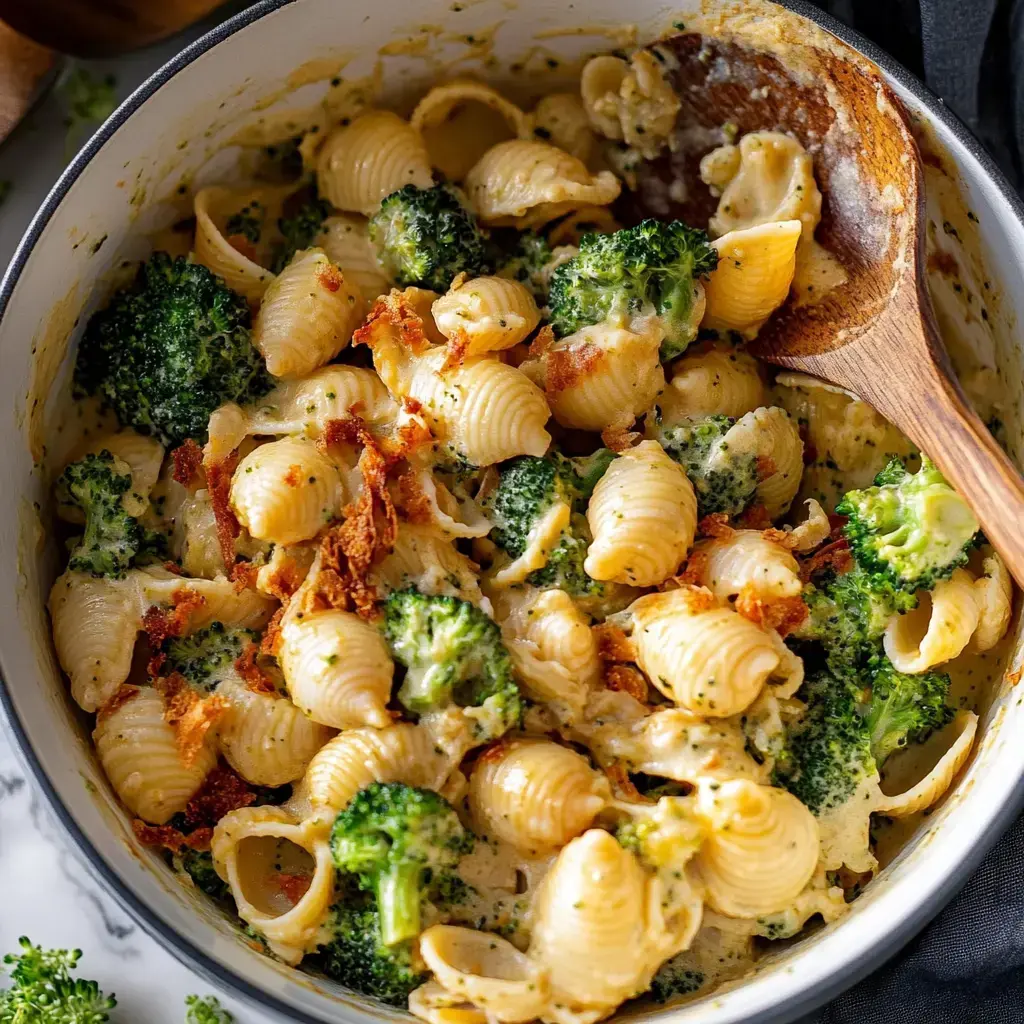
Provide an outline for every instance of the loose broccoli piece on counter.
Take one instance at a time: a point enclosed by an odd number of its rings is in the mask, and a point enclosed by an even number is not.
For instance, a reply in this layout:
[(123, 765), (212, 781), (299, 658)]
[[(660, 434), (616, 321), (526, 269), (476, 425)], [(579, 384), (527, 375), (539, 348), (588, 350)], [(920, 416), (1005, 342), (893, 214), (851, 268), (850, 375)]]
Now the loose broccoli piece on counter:
[(176, 872), (187, 874), (198, 888), (208, 896), (221, 902), (230, 896), (230, 888), (218, 875), (213, 865), (212, 854), (208, 851), (197, 851), (183, 846), (171, 859), (172, 866)]
[(197, 995), (188, 995), (185, 1000), (186, 1006), (185, 1024), (234, 1024), (235, 1018), (231, 1013), (221, 1006), (218, 999), (213, 996), (201, 997)]
[(190, 438), (205, 440), (210, 413), (225, 401), (249, 402), (272, 387), (261, 357), (250, 341), (250, 312), (247, 302), (201, 265), (159, 251), (141, 265), (133, 285), (116, 293), (109, 305), (91, 318), (83, 336), (75, 370), (75, 383), (84, 394), (98, 395), (111, 406), (121, 424), (155, 436), (171, 448)]
[(57, 481), (56, 492), (59, 502), (81, 508), (85, 517), (84, 534), (73, 550), (68, 564), (70, 569), (98, 576), (123, 577), (143, 547), (147, 535), (136, 517), (145, 510), (145, 500), (131, 491), (132, 481), (130, 469), (106, 450), (96, 454), (89, 454), (67, 467)]
[(579, 254), (559, 266), (552, 275), (549, 297), (551, 324), (560, 338), (603, 320), (628, 320), (636, 316), (659, 315), (666, 335), (662, 344), (662, 360), (676, 359), (696, 335), (698, 325), (694, 322), (695, 280), (710, 273), (717, 265), (718, 256), (704, 231), (693, 229), (678, 221), (666, 222), (646, 220), (635, 226), (609, 234), (590, 234), (581, 238)]
[(255, 631), (242, 628), (228, 628), (217, 620), (208, 626), (185, 636), (168, 638), (162, 650), (166, 657), (164, 668), (167, 673), (178, 672), (193, 686), (208, 693), (230, 672), (236, 660), (247, 646), (259, 640), (259, 634)]
[(498, 270), (499, 276), (517, 280), (532, 292), (539, 304), (545, 304), (547, 300), (547, 289), (541, 275), (544, 267), (552, 259), (552, 249), (544, 236), (531, 232), (525, 232), (517, 236), (515, 243), (507, 253)]
[(331, 213), (330, 203), (319, 197), (315, 187), (309, 199), (291, 214), (280, 218), (277, 225), (282, 238), (275, 244), (271, 260), (271, 269), (276, 275), (284, 269), (297, 252), (311, 247), (323, 228), (324, 222)]
[(815, 814), (835, 808), (849, 799), (863, 780), (874, 775), (877, 769), (871, 748), (871, 736), (862, 713), (865, 694), (825, 671), (818, 671), (807, 678), (797, 696), (807, 704), (807, 712), (789, 731), (786, 754), (775, 764), (775, 783), (789, 790)]
[(932, 588), (965, 562), (980, 526), (967, 504), (947, 483), (942, 475), (926, 456), (918, 473), (910, 473), (896, 458), (877, 476), (874, 487), (847, 492), (835, 511), (850, 517), (844, 529), (859, 567), (887, 577), (897, 587), (910, 591)]
[(388, 947), (412, 938), (420, 932), (421, 904), (433, 879), (439, 872), (453, 868), (461, 857), (472, 849), (473, 837), (461, 824), (453, 808), (437, 793), (399, 783), (374, 783), (359, 792), (336, 817), (330, 836), (331, 853), (338, 870), (357, 877), (360, 887), (375, 894), (380, 920), (380, 940)]
[(479, 721), (483, 732), (494, 739), (521, 721), (522, 701), (512, 674), (511, 658), (502, 641), (500, 627), (474, 604), (454, 597), (424, 594), (414, 588), (391, 592), (384, 604), (384, 633), (393, 657), (408, 670), (398, 693), (398, 700), (409, 710), (419, 715), (454, 703), (467, 708), (479, 709)]
[(684, 954), (666, 961), (655, 974), (646, 997), (658, 1003), (663, 1004), (678, 997), (694, 993), (703, 986), (705, 978), (702, 972), (693, 969), (691, 959)]
[(324, 927), (331, 937), (317, 952), (312, 960), (327, 976), (356, 991), (394, 1006), (405, 1007), (410, 993), (426, 981), (428, 976), (424, 966), (414, 961), (414, 942), (409, 940), (389, 946), (381, 941), (381, 927), (378, 913), (369, 901), (355, 901), (354, 905), (347, 900), (333, 905)]
[(378, 258), (389, 274), (400, 285), (415, 285), (443, 293), (458, 274), (464, 272), (472, 276), (490, 273), (494, 266), (489, 242), (478, 228), (474, 217), (451, 186), (442, 184), (425, 189), (410, 184), (385, 198), (376, 214), (370, 219), (369, 232), (378, 252)]
[(71, 973), (76, 967), (82, 954), (81, 950), (47, 950), (32, 944), (28, 938), (22, 936), (19, 940), (20, 953), (5, 955), (2, 962), (11, 979), (11, 987), (0, 991), (0, 1024), (104, 1024), (110, 1020), (108, 1011), (116, 1007), (116, 998), (101, 993), (95, 981), (72, 978)]
[(931, 672), (909, 675), (897, 671), (888, 659), (883, 659), (872, 680), (870, 702), (866, 714), (866, 727), (869, 734), (872, 753), (879, 767), (894, 752), (911, 743), (923, 742), (931, 733), (947, 724), (955, 714), (954, 709), (946, 703), (950, 686), (950, 678), (946, 674)]
[(670, 456), (684, 468), (695, 490), (700, 516), (718, 512), (736, 516), (746, 509), (753, 500), (760, 479), (756, 454), (749, 451), (732, 450), (727, 434), (737, 421), (722, 414), (687, 420), (674, 426), (658, 429), (657, 438)]

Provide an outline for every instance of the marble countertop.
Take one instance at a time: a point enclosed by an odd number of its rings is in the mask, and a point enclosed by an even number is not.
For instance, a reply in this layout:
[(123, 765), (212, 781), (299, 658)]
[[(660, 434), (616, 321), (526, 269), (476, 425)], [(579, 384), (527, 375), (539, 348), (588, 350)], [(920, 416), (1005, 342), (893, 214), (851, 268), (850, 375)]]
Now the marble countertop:
[[(211, 994), (211, 988), (149, 937), (91, 877), (76, 856), (18, 759), (0, 717), (0, 875), (4, 880), (3, 910), (0, 914), (0, 954), (16, 950), (18, 937), (24, 934), (45, 947), (83, 949), (79, 975), (96, 980), (104, 991), (116, 994), (118, 1005), (111, 1018), (117, 1024), (182, 1024), (187, 993)], [(0, 266), (5, 267), (32, 217), (65, 166), (69, 156), (63, 110), (56, 94), (49, 94), (0, 148), (0, 179), (12, 182), (9, 194), (0, 209)], [(81, 62), (98, 74), (114, 73), (119, 101), (187, 43), (211, 26), (206, 22), (176, 38), (127, 57), (105, 62)], [(235, 1013), (237, 1024), (270, 1024), (283, 1018), (268, 1016), (217, 993), (223, 1005)]]

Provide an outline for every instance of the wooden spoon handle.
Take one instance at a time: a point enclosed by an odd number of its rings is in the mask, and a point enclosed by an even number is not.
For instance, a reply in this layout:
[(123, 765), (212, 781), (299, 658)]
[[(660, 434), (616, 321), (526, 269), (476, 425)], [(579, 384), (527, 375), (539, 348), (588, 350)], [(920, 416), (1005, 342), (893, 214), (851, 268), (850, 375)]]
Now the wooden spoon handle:
[(41, 82), (55, 64), (56, 54), (51, 50), (21, 35), (0, 21), (0, 142), (4, 139), (27, 112), (38, 93)]

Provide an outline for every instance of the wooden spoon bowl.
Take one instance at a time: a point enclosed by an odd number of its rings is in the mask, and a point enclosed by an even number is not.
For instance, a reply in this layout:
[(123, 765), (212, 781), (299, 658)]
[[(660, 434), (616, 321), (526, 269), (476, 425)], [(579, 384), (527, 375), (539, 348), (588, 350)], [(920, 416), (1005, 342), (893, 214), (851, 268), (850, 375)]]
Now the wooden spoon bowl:
[[(797, 73), (777, 55), (691, 32), (661, 42), (675, 58), (669, 77), (683, 103), (678, 123), (687, 127), (681, 148), (642, 167), (637, 187), (624, 202), (624, 217), (677, 217), (693, 224), (706, 223), (718, 203), (698, 176), (699, 159), (720, 140), (722, 124), (733, 123), (741, 134), (762, 129), (792, 133), (812, 155), (823, 200), (822, 220), (815, 237), (842, 262), (849, 279), (814, 305), (786, 305), (772, 317), (750, 348), (753, 355), (779, 366), (800, 370), (855, 393), (893, 423), (933, 459), (953, 486), (969, 501), (983, 529), (1020, 585), (1024, 586), (1024, 480), (974, 412), (955, 377), (937, 328), (924, 274), (924, 199), (920, 156), (901, 104), (866, 60), (851, 61), (838, 47), (800, 46)], [(683, 181), (685, 188), (667, 189), (666, 182)]]

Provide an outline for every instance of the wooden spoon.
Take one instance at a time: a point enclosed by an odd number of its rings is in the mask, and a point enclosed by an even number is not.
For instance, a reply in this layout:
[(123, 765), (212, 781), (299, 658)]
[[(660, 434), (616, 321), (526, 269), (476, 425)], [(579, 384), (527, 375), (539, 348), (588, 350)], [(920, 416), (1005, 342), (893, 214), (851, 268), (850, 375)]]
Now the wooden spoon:
[(4, 139), (28, 111), (41, 93), (55, 68), (58, 59), (54, 51), (27, 38), (0, 22), (0, 142)]
[[(679, 150), (646, 165), (622, 212), (629, 219), (645, 215), (680, 217), (690, 223), (706, 223), (717, 202), (696, 173), (700, 156), (718, 143), (722, 124), (735, 123), (739, 133), (767, 129), (791, 132), (814, 155), (815, 173), (824, 195), (823, 218), (815, 237), (844, 264), (850, 279), (816, 305), (782, 308), (750, 347), (751, 353), (776, 365), (808, 373), (859, 395), (928, 453), (950, 482), (969, 502), (986, 534), (1019, 584), (1024, 587), (1024, 479), (975, 413), (955, 377), (937, 327), (924, 273), (924, 201), (920, 155), (899, 103), (867, 62), (854, 53), (808, 47), (800, 56), (813, 73), (793, 77), (778, 57), (688, 32), (665, 42), (679, 62), (668, 74), (683, 104), (679, 123), (690, 127)], [(664, 187), (673, 180), (685, 183), (685, 190)], [(829, 94), (846, 109), (838, 117)]]

